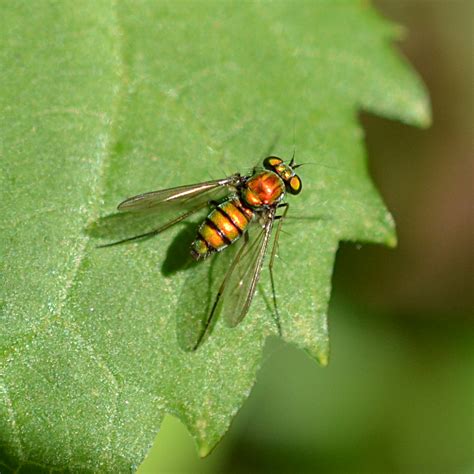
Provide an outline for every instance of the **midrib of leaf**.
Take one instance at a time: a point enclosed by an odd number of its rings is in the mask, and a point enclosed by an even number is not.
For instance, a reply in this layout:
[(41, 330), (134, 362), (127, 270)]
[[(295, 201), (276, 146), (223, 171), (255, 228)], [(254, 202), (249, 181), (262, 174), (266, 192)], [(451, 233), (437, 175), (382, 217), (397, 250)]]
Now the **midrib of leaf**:
[[(102, 148), (103, 152), (99, 154), (98, 176), (93, 194), (96, 198), (91, 208), (90, 215), (85, 227), (97, 219), (100, 213), (101, 205), (106, 189), (106, 173), (110, 163), (111, 151), (114, 141), (120, 107), (125, 93), (126, 75), (126, 70), (123, 52), (123, 31), (120, 25), (117, 0), (113, 0), (113, 16), (116, 27), (114, 28), (117, 42), (116, 54), (118, 67), (118, 75), (120, 79), (113, 101), (108, 128)], [(60, 295), (56, 313), (56, 317), (46, 318), (35, 333), (16, 341), (15, 346), (11, 346), (11, 352), (6, 351), (1, 354), (3, 359), (7, 359), (18, 351), (18, 346), (22, 346), (32, 341), (48, 328), (53, 321), (61, 319), (62, 312), (69, 299), (73, 286), (85, 257), (90, 240), (90, 235), (84, 232), (75, 251), (76, 255), (72, 259), (73, 263), (71, 271)], [(55, 209), (45, 209), (34, 212), (35, 218), (40, 213), (55, 212)], [(21, 221), (28, 220), (31, 216), (23, 216)], [(18, 225), (19, 220), (9, 225)], [(65, 113), (65, 110), (58, 110), (58, 113)], [(80, 111), (86, 115), (88, 112)], [(74, 328), (71, 322), (71, 330)]]
[[(121, 105), (125, 94), (127, 79), (127, 70), (123, 50), (123, 39), (124, 33), (120, 21), (117, 0), (112, 0), (111, 16), (116, 43), (115, 54), (117, 62), (116, 74), (118, 78), (117, 85), (114, 91), (113, 100), (107, 123), (107, 132), (97, 138), (98, 148), (103, 150), (98, 153), (99, 158), (98, 175), (92, 192), (95, 199), (91, 206), (90, 215), (86, 225), (91, 223), (98, 218), (101, 205), (106, 188), (107, 172), (110, 162)], [(4, 351), (1, 355), (2, 362), (7, 363), (12, 358), (21, 354), (21, 348), (30, 343), (45, 332), (54, 321), (59, 321), (66, 325), (90, 352), (90, 354), (100, 368), (109, 374), (109, 379), (118, 391), (120, 385), (114, 374), (92, 345), (86, 341), (73, 321), (61, 321), (62, 314), (73, 291), (74, 285), (90, 245), (90, 236), (86, 233), (82, 233), (82, 237), (75, 251), (75, 255), (72, 260), (73, 264), (70, 274), (60, 294), (56, 312), (52, 315), (45, 318), (36, 331), (23, 336), (10, 346), (10, 350)], [(17, 470), (21, 468), (21, 461), (29, 461), (24, 451), (20, 433), (17, 426), (15, 411), (6, 383), (2, 380), (0, 386), (3, 391), (12, 430), (16, 441), (18, 457), (20, 463)], [(66, 423), (65, 425), (70, 453), (71, 447), (69, 430)], [(104, 450), (109, 456), (109, 462), (113, 463), (112, 457), (113, 453), (111, 449)], [(114, 430), (110, 429), (109, 447), (112, 446)], [(86, 469), (91, 466), (81, 466), (76, 463), (76, 467)], [(64, 114), (67, 110), (61, 109), (56, 112)], [(47, 209), (42, 212), (54, 212), (54, 209)], [(51, 467), (35, 463), (39, 467)], [(113, 426), (114, 416), (110, 421), (110, 425)], [(46, 378), (35, 369), (34, 369), (41, 377)], [(80, 111), (87, 116), (87, 111)], [(69, 111), (73, 114), (78, 111)]]

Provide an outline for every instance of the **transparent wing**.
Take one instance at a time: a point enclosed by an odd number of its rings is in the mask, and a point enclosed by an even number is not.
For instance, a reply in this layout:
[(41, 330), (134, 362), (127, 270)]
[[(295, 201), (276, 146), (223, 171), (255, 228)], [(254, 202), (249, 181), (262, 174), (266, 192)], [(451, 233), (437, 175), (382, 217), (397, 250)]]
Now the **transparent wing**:
[(260, 229), (251, 229), (247, 243), (236, 257), (236, 261), (233, 269), (226, 278), (220, 304), (222, 305), (221, 313), (229, 325), (233, 327), (239, 324), (247, 314), (254, 296), (260, 276), (271, 235), (275, 214), (275, 209), (271, 209), (264, 217), (264, 222)]
[(208, 259), (197, 264), (186, 281), (180, 299), (178, 311), (178, 336), (181, 346), (186, 350), (196, 350), (212, 330), (219, 315), (223, 314), (228, 324), (235, 327), (246, 315), (250, 307), (257, 285), (270, 238), (274, 220), (275, 210), (270, 210), (264, 218), (264, 225), (255, 224), (235, 243), (223, 251)]
[(226, 178), (189, 185), (182, 186), (140, 194), (129, 198), (119, 204), (118, 210), (123, 211), (133, 211), (154, 210), (160, 207), (173, 204), (193, 201), (197, 197), (211, 192), (219, 188), (231, 186), (235, 186), (239, 180), (239, 175), (234, 175)]
[(158, 234), (198, 212), (208, 207), (208, 202), (214, 200), (218, 201), (229, 194), (231, 187), (237, 185), (239, 178), (237, 174), (223, 179), (147, 193), (132, 197), (122, 202), (118, 208), (121, 212), (102, 217), (90, 225), (87, 230), (90, 235), (111, 242), (99, 246), (105, 247), (139, 239), (145, 239)]
[(185, 350), (190, 351), (197, 349), (214, 327), (217, 315), (215, 302), (223, 283), (224, 277), (231, 267), (242, 248), (246, 246), (246, 240), (242, 237), (223, 251), (195, 264), (189, 271), (184, 283), (178, 302), (177, 311), (177, 333), (179, 345)]

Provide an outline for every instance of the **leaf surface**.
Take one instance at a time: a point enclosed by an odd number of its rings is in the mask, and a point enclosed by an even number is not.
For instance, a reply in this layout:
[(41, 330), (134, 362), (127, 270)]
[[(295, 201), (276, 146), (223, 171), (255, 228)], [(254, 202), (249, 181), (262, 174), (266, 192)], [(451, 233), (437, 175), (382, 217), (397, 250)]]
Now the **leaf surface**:
[[(31, 468), (69, 472), (128, 472), (142, 461), (166, 412), (179, 417), (194, 436), (201, 455), (207, 454), (224, 434), (255, 381), (266, 336), (276, 333), (271, 310), (268, 271), (264, 270), (250, 313), (236, 329), (218, 321), (206, 343), (193, 354), (180, 349), (177, 330), (184, 320), (175, 310), (188, 274), (196, 269), (179, 271), (172, 265), (188, 251), (182, 237), (189, 227), (182, 226), (145, 242), (96, 250), (97, 238), (87, 230), (126, 197), (142, 192), (247, 172), (268, 153), (290, 158), (296, 143), (298, 162), (311, 163), (301, 168), (303, 193), (287, 199), (292, 207), (281, 238), (275, 272), (284, 339), (301, 347), (325, 365), (328, 359), (327, 309), (334, 256), (340, 240), (395, 244), (394, 222), (368, 176), (362, 130), (356, 118), (359, 108), (422, 127), (430, 123), (428, 100), (420, 81), (389, 43), (399, 36), (399, 29), (379, 17), (366, 2), (345, 2), (269, 3), (106, 1), (35, 2), (34, 15), (29, 1), (4, 2), (0, 24), (1, 227), (0, 362), (0, 438), (2, 471)], [(190, 299), (189, 312), (200, 302)]]

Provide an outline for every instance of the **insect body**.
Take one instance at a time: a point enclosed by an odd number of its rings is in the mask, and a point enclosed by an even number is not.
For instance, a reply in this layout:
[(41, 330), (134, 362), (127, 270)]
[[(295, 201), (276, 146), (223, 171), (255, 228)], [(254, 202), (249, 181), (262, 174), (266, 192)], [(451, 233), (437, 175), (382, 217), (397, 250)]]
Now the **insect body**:
[(258, 212), (276, 205), (283, 199), (285, 192), (285, 184), (278, 174), (272, 171), (266, 170), (255, 174), (248, 179), (243, 181), (242, 185), (237, 189), (238, 193), (216, 206), (199, 228), (197, 239), (192, 243), (191, 254), (197, 260), (206, 257), (216, 251), (221, 251), (241, 237)]
[[(296, 195), (301, 191), (302, 186), (301, 181), (294, 171), (299, 165), (294, 165), (294, 159), (288, 164), (278, 157), (270, 156), (264, 160), (262, 169), (255, 169), (251, 175), (243, 176), (236, 174), (223, 179), (142, 194), (123, 201), (117, 208), (122, 211), (156, 211), (156, 215), (163, 218), (171, 212), (177, 215), (150, 232), (109, 244), (107, 246), (156, 235), (205, 208), (212, 207), (211, 211), (199, 227), (195, 238), (191, 246), (191, 256), (196, 260), (202, 260), (231, 246), (235, 252), (231, 263), (221, 276), (222, 279), (208, 313), (203, 319), (199, 333), (192, 348), (196, 349), (201, 343), (209, 330), (213, 318), (222, 310), (227, 316), (228, 323), (233, 326), (239, 323), (246, 315), (253, 299), (271, 236), (274, 222), (279, 219), (270, 260), (270, 272), (277, 324), (280, 331), (272, 268), (281, 226), (289, 205), (282, 202), (287, 192)], [(277, 215), (277, 209), (283, 209), (282, 215)], [(251, 229), (256, 227), (258, 231), (250, 233)]]
[(207, 257), (213, 253), (224, 249), (233, 243), (246, 232), (248, 226), (254, 216), (253, 210), (245, 204), (242, 201), (238, 196), (234, 196), (217, 205), (215, 209), (211, 212), (204, 222), (200, 225), (197, 236), (191, 246), (191, 254), (194, 259), (198, 260)]

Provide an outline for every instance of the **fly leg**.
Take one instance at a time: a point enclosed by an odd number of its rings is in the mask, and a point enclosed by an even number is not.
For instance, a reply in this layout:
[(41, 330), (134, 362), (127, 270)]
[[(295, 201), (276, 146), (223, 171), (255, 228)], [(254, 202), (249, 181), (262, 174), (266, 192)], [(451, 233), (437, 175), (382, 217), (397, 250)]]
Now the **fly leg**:
[(271, 281), (272, 292), (272, 296), (274, 307), (274, 316), (275, 322), (277, 326), (278, 332), (280, 336), (282, 335), (281, 322), (279, 313), (278, 308), (275, 287), (275, 282), (274, 278), (273, 267), (278, 248), (278, 241), (282, 226), (284, 220), (288, 211), (289, 207), (289, 203), (285, 203), (278, 206), (280, 208), (284, 208), (283, 212), (280, 216), (275, 216), (275, 220), (279, 220), (276, 230), (269, 264), (270, 277)]
[(219, 288), (212, 307), (210, 312), (207, 318), (204, 323), (200, 333), (197, 341), (194, 346), (192, 350), (196, 350), (201, 344), (208, 332), (211, 327), (212, 320), (215, 317), (218, 306), (227, 284), (234, 270), (243, 254), (247, 248), (247, 246), (249, 243), (249, 236), (247, 232), (243, 235), (244, 243), (235, 256), (232, 262), (223, 279), (222, 283)]

